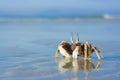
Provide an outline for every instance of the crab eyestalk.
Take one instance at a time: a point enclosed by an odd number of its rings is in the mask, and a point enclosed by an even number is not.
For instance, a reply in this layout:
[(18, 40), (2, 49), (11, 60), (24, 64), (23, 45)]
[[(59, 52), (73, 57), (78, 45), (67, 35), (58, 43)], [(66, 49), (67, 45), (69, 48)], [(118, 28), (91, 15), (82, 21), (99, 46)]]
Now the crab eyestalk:
[(73, 42), (73, 35), (71, 31), (71, 37), (70, 38), (72, 44)]
[(77, 32), (76, 43), (80, 42), (79, 41), (79, 34)]

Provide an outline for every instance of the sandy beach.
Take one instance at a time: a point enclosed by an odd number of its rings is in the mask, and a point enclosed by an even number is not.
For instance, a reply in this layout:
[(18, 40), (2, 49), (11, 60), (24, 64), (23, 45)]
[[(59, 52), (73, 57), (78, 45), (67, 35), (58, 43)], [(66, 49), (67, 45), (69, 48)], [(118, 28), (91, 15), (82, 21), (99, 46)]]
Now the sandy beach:
[[(120, 78), (120, 53), (120, 48), (119, 50), (120, 42), (120, 36), (119, 38), (120, 31), (119, 33), (120, 21), (118, 20), (107, 20), (102, 19), (98, 20), (86, 20), (61, 22), (61, 21), (55, 22), (57, 21), (45, 22), (38, 22), (40, 21), (34, 22), (0, 22), (0, 75), (0, 80), (54, 80), (106, 80), (119, 80)], [(92, 62), (88, 61), (83, 61), (80, 57), (78, 60), (66, 59), (62, 59), (60, 55), (59, 59), (55, 59), (55, 51), (59, 43), (63, 40), (70, 42), (70, 33), (73, 32), (75, 36), (76, 32), (78, 32), (80, 37), (80, 42), (84, 42), (88, 41), (100, 49), (100, 50), (104, 56), (104, 60), (103, 61), (99, 61), (98, 62), (97, 57), (94, 53)]]

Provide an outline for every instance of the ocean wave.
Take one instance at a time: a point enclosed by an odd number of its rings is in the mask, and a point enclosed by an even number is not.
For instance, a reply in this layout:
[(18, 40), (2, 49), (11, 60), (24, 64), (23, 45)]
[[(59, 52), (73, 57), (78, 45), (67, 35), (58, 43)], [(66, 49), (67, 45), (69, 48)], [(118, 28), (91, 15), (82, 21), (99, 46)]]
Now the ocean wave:
[(85, 20), (120, 20), (120, 16), (117, 16), (106, 14), (102, 15), (94, 16), (84, 16), (70, 17), (54, 17), (50, 18), (44, 17), (46, 18), (36, 17), (0, 17), (0, 22), (79, 22)]
[(105, 19), (120, 19), (120, 15), (114, 15), (104, 14), (103, 17)]

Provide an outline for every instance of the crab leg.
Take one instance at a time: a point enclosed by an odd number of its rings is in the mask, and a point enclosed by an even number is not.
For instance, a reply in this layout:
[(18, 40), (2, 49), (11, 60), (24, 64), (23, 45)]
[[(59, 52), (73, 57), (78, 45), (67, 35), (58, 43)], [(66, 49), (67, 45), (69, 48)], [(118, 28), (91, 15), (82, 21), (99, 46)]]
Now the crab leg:
[(56, 57), (58, 57), (59, 53), (59, 49), (57, 49), (56, 52)]
[(92, 45), (91, 45), (97, 56), (100, 61), (101, 58), (100, 57), (99, 50)]
[(93, 48), (97, 55), (99, 54), (100, 57), (103, 58), (103, 56), (101, 52), (100, 52), (98, 48), (94, 47), (93, 45), (88, 42), (85, 43), (89, 46), (87, 47), (89, 47), (88, 54), (90, 54), (90, 57), (92, 57), (92, 53), (90, 49)]
[(87, 60), (87, 52), (88, 48), (86, 44), (84, 44), (84, 60)]
[(102, 54), (99, 50), (99, 49), (95, 47), (95, 48), (98, 52), (101, 58), (103, 59), (104, 58)]
[(88, 42), (84, 43), (86, 44), (88, 48), (88, 52), (90, 59), (92, 59), (92, 55), (91, 48), (91, 44)]

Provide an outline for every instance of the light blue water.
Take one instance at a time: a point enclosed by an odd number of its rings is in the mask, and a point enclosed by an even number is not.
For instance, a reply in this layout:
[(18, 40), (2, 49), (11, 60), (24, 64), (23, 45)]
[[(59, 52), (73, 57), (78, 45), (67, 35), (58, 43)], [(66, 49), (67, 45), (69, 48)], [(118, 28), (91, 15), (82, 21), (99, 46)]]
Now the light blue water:
[[(80, 80), (78, 79), (87, 80), (109, 80), (119, 80), (120, 78), (120, 48), (119, 50), (120, 42), (120, 36), (119, 38), (120, 32), (120, 20), (106, 20), (102, 19), (98, 20), (94, 19), (93, 20), (89, 20), (69, 21), (43, 21), (45, 22), (34, 21), (20, 22), (22, 21), (14, 22), (1, 22), (0, 25), (0, 76), (0, 80), (51, 80), (55, 79), (60, 80)], [(69, 41), (71, 31), (72, 32), (74, 33), (74, 39), (75, 41), (76, 32), (78, 32), (80, 37), (80, 41), (83, 42), (88, 41), (100, 49), (103, 54), (105, 58), (103, 62), (98, 62), (95, 54), (93, 58), (93, 63), (89, 62), (87, 62), (87, 64), (91, 66), (92, 67), (85, 70), (84, 68), (83, 70), (83, 63), (85, 63), (81, 60), (76, 61), (70, 60), (62, 60), (60, 57), (59, 61), (55, 60), (55, 51), (57, 47), (58, 44), (63, 40)], [(96, 70), (94, 65), (97, 65), (97, 61), (99, 65), (99, 66)], [(73, 65), (74, 64), (77, 66), (73, 67)], [(67, 66), (65, 68), (65, 65), (69, 65)]]

